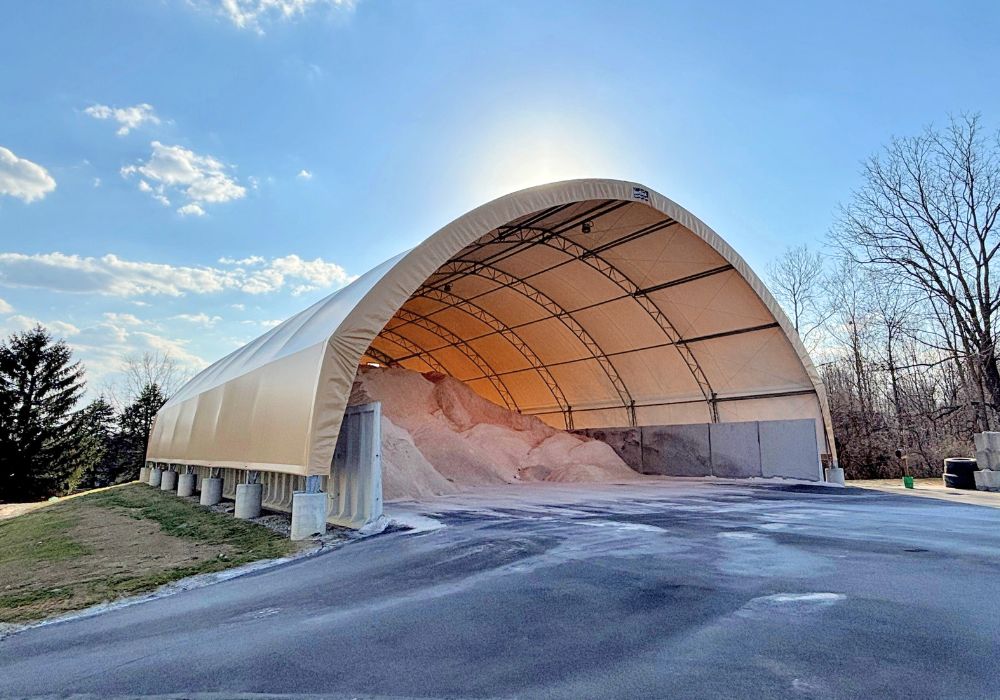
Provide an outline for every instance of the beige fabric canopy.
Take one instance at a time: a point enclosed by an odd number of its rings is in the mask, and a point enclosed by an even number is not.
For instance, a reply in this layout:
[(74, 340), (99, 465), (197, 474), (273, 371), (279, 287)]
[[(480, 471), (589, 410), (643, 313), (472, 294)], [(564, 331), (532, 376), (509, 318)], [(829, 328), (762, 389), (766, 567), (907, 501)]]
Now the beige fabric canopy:
[(147, 459), (161, 462), (267, 470), (303, 475), (328, 475), (338, 433), (359, 363), (374, 362), (453, 375), (493, 402), (539, 417), (557, 427), (574, 428), (816, 418), (819, 450), (834, 453), (826, 398), (817, 374), (796, 333), (772, 296), (742, 258), (709, 227), (671, 200), (636, 183), (597, 179), (561, 182), (520, 191), (492, 201), (455, 220), (416, 247), (389, 260), (201, 372), (168, 401), (155, 418)]

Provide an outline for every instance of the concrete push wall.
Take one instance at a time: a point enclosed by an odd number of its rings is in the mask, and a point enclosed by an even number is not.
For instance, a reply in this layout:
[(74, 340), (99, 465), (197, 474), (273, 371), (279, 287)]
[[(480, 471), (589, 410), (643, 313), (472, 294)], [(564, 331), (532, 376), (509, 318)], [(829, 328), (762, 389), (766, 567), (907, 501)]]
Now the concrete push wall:
[(785, 420), (653, 426), (637, 428), (616, 428), (582, 429), (574, 432), (608, 443), (628, 465), (640, 473), (673, 476), (712, 476), (728, 478), (779, 477), (818, 481), (823, 478), (816, 438), (816, 425), (813, 419)]

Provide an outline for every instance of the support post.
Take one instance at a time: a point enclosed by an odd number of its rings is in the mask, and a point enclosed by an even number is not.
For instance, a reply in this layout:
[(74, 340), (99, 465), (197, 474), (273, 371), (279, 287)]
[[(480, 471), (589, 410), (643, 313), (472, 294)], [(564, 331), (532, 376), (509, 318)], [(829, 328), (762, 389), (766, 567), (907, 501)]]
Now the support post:
[(149, 473), (148, 482), (150, 486), (157, 487), (161, 487), (162, 475), (162, 468), (158, 465), (154, 464)]
[(295, 540), (303, 540), (315, 535), (325, 533), (326, 527), (327, 505), (327, 495), (320, 490), (320, 478), (316, 476), (306, 476), (306, 491), (297, 491), (293, 493), (292, 512), (290, 539)]
[(162, 473), (160, 488), (163, 491), (176, 491), (178, 473), (168, 466)]
[(139, 481), (142, 483), (149, 483), (150, 467), (151, 462), (145, 462), (143, 466), (140, 468), (139, 475)]
[(210, 476), (202, 479), (200, 505), (205, 506), (214, 506), (222, 501), (223, 479), (217, 476)]
[(844, 472), (843, 468), (837, 467), (828, 467), (824, 469), (825, 479), (828, 482), (844, 486), (845, 482)]
[(241, 519), (251, 519), (261, 516), (262, 494), (262, 485), (259, 483), (243, 483), (237, 485), (236, 489), (235, 510), (235, 517)]
[(196, 482), (196, 474), (189, 471), (189, 468), (185, 467), (185, 473), (180, 474), (178, 477), (177, 495), (180, 497), (189, 497), (194, 495)]

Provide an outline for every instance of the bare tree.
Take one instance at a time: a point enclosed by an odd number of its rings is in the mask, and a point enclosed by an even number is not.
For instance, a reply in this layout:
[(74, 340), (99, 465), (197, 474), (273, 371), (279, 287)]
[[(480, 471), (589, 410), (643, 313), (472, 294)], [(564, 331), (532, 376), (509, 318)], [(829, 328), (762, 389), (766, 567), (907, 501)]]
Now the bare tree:
[(168, 353), (148, 352), (132, 354), (125, 357), (125, 366), (120, 379), (106, 386), (104, 391), (113, 403), (120, 409), (131, 404), (150, 386), (156, 386), (165, 398), (170, 398), (189, 378), (188, 373), (182, 370), (177, 363)]
[[(918, 137), (895, 139), (882, 153), (867, 160), (863, 171), (864, 183), (842, 210), (831, 241), (848, 258), (926, 295), (930, 301), (947, 314), (946, 324), (955, 329), (956, 351), (963, 356), (973, 377), (982, 382), (986, 398), (994, 412), (1000, 404), (1000, 374), (995, 323), (1000, 304), (1000, 287), (993, 278), (995, 260), (1000, 244), (996, 226), (1000, 208), (1000, 139), (984, 137), (978, 115), (954, 119), (942, 133), (930, 127)], [(988, 428), (990, 418), (985, 411), (982, 419)]]
[(824, 288), (824, 258), (820, 252), (810, 250), (806, 245), (787, 248), (782, 255), (768, 266), (769, 288), (781, 304), (807, 349), (814, 351), (819, 340), (819, 330), (830, 315)]

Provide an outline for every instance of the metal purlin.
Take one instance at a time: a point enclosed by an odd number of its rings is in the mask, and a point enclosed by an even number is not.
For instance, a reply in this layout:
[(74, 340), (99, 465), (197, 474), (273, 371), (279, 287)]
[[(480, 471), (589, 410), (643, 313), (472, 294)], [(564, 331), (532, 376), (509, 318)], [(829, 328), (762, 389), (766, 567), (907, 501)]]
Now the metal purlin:
[(401, 308), (396, 313), (396, 317), (425, 329), (441, 338), (464, 354), (469, 360), (473, 362), (483, 375), (495, 388), (509, 410), (521, 412), (507, 386), (488, 362), (473, 348), (465, 341), (437, 322)]
[(399, 362), (386, 353), (370, 345), (365, 354), (372, 358), (376, 361), (386, 366), (397, 366)]
[[(521, 279), (490, 265), (476, 263), (474, 271), (462, 271), (463, 275), (473, 274), (498, 283), (522, 295), (543, 308), (560, 321), (577, 337), (591, 355), (599, 364), (618, 394), (629, 415), (630, 425), (635, 425), (634, 402), (627, 387), (614, 366), (606, 356), (600, 346), (566, 309), (539, 290)], [(425, 289), (420, 292), (425, 293), (429, 290)], [(572, 420), (570, 413), (568, 423)]]
[[(534, 216), (518, 224), (498, 227), (489, 239), (476, 241), (477, 247), (503, 242), (514, 242), (514, 248), (494, 253), (483, 260), (453, 261), (447, 264), (449, 268), (445, 279), (456, 279), (486, 262), (495, 263), (517, 255), (536, 245), (545, 245), (568, 255), (569, 259), (522, 278), (526, 280), (579, 260), (584, 262), (616, 284), (628, 296), (632, 297), (661, 329), (680, 354), (708, 405), (712, 422), (719, 422), (717, 397), (696, 357), (664, 313), (630, 278), (608, 261), (601, 257), (600, 253), (676, 224), (672, 218), (652, 224), (593, 249), (588, 249), (566, 238), (563, 234), (578, 226), (582, 218), (579, 214), (547, 230), (535, 225), (551, 214), (542, 217)], [(613, 203), (604, 202), (584, 213), (595, 219), (619, 209), (629, 202), (618, 201)], [(724, 266), (709, 272), (714, 273), (733, 268)], [(434, 282), (434, 287), (441, 285), (442, 280)], [(692, 275), (692, 281), (701, 277)]]
[[(405, 337), (391, 330), (385, 329), (378, 335), (400, 346), (412, 354), (407, 357), (419, 357), (424, 359), (433, 370), (442, 374), (450, 374), (437, 360), (434, 356)], [(396, 360), (397, 364), (403, 360)]]
[[(684, 340), (665, 314), (628, 276), (594, 250), (589, 249), (567, 238), (561, 234), (538, 229), (524, 228), (511, 233), (515, 240), (542, 233), (537, 242), (560, 251), (584, 263), (604, 276), (633, 298), (647, 314), (660, 328), (677, 349), (692, 375), (709, 406), (712, 422), (719, 422), (719, 417), (715, 393), (708, 379), (689, 346)], [(604, 251), (613, 247), (613, 242), (603, 247)]]
[(448, 304), (446, 308), (456, 308), (467, 313), (485, 324), (509, 342), (524, 358), (538, 374), (547, 387), (563, 414), (568, 429), (572, 427), (572, 409), (563, 392), (547, 367), (537, 356), (528, 344), (512, 329), (491, 313), (482, 307), (450, 293), (435, 289), (415, 293), (414, 297), (424, 298)]

